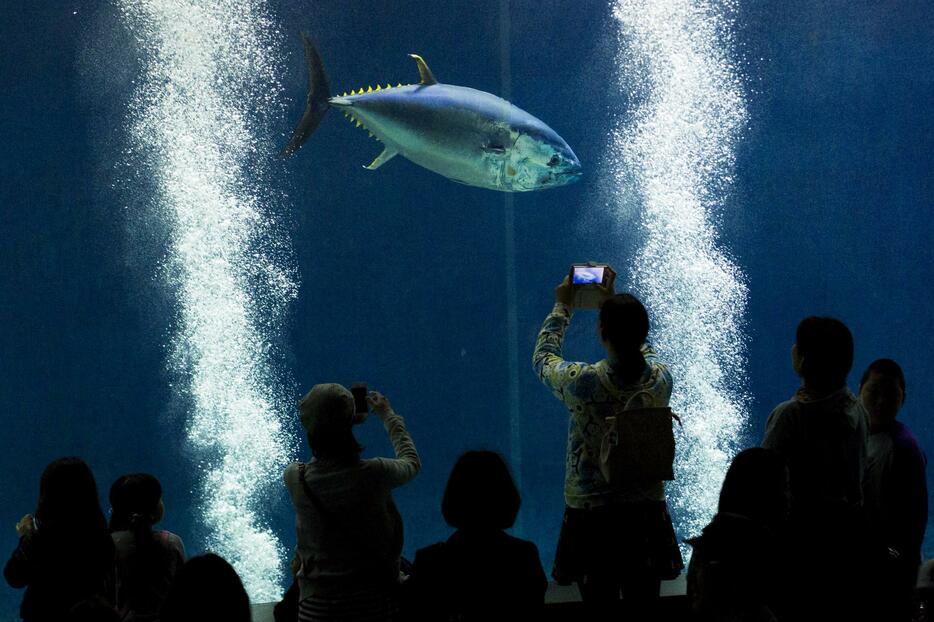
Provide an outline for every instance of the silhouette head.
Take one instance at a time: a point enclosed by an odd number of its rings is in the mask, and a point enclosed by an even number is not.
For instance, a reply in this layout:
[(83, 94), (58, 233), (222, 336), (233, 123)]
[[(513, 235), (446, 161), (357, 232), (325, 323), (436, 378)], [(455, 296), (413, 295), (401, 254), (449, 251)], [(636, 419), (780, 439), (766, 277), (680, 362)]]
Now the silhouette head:
[(359, 459), (362, 448), (355, 439), (352, 430), (354, 418), (354, 401), (352, 393), (341, 385), (332, 383), (315, 385), (299, 402), (299, 412), (313, 456), (318, 459), (341, 462), (354, 462)]
[(78, 457), (66, 457), (54, 461), (48, 465), (41, 476), (36, 514), (36, 518), (42, 528), (49, 528), (74, 530), (93, 529), (105, 529), (106, 521), (100, 506), (96, 482), (89, 466)]
[(456, 529), (475, 530), (500, 530), (509, 528), (514, 524), (521, 502), (519, 493), (503, 458), (497, 453), (490, 451), (468, 451), (459, 458), (452, 471), (447, 483), (442, 502), (442, 513), (447, 523)]
[(605, 342), (610, 344), (618, 355), (622, 356), (638, 351), (645, 342), (649, 331), (649, 319), (646, 309), (638, 298), (628, 293), (619, 293), (607, 298), (600, 306), (599, 317), (600, 336)]
[(890, 359), (877, 359), (870, 364), (864, 372), (860, 381), (860, 399), (874, 421), (882, 423), (895, 419), (905, 400), (906, 396), (904, 373), (898, 363)]
[(112, 510), (109, 528), (112, 532), (132, 529), (136, 527), (150, 527), (161, 520), (164, 512), (164, 506), (162, 500), (162, 488), (158, 479), (150, 474), (138, 473), (120, 476), (113, 484), (110, 489), (109, 498)]
[(757, 447), (744, 450), (735, 456), (726, 474), (720, 495), (718, 511), (742, 515), (770, 527), (778, 526), (786, 517), (789, 509), (789, 478), (787, 466), (781, 455), (770, 449)]
[(821, 392), (831, 392), (845, 386), (848, 375), (852, 366), (854, 349), (852, 334), (845, 324), (835, 318), (810, 316), (801, 321), (797, 327), (795, 344), (792, 351), (793, 365), (808, 387)]
[(178, 571), (162, 608), (160, 620), (164, 622), (199, 622), (205, 620), (223, 620), (227, 622), (251, 622), (251, 613), (249, 600), (239, 576), (229, 563), (217, 555), (209, 553), (191, 558)]
[(641, 375), (645, 367), (645, 362), (640, 349), (646, 341), (649, 330), (649, 319), (646, 309), (638, 298), (628, 293), (618, 293), (602, 301), (599, 312), (598, 331), (602, 342), (610, 355), (616, 357), (623, 365), (624, 381), (634, 381)]

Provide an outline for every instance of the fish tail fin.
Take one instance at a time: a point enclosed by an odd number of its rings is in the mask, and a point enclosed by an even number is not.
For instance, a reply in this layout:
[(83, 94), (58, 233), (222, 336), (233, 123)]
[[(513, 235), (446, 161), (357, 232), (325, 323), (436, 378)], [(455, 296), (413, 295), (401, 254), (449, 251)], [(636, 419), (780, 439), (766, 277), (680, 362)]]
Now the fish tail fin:
[(314, 45), (305, 33), (301, 33), (304, 47), (304, 52), (308, 73), (308, 92), (305, 110), (301, 119), (295, 128), (287, 145), (280, 153), (280, 157), (284, 158), (290, 156), (297, 151), (316, 129), (324, 117), (329, 107), (330, 87), (320, 55)]

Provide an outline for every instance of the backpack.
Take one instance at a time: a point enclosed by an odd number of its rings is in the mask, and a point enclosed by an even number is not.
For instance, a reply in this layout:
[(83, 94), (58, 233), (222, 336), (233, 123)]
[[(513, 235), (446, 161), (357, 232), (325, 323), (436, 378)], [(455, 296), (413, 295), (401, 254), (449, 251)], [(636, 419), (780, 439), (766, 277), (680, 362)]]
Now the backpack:
[(594, 412), (606, 423), (601, 443), (599, 462), (600, 470), (607, 484), (614, 487), (638, 486), (665, 480), (669, 481), (674, 479), (673, 465), (675, 456), (675, 443), (672, 420), (681, 425), (681, 420), (668, 406), (656, 407), (654, 397), (649, 391), (639, 390), (623, 402), (622, 393), (605, 373), (597, 373), (600, 381), (615, 400), (594, 406), (600, 407)]

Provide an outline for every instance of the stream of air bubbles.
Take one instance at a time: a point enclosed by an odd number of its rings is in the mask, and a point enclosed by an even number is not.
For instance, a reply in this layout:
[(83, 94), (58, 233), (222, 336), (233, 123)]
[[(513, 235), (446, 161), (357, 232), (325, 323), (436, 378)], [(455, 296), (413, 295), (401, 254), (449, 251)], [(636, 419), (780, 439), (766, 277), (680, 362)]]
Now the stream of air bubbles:
[(274, 112), (281, 112), (280, 33), (266, 14), (262, 0), (120, 0), (122, 18), (138, 42), (141, 72), (129, 111), (129, 155), (152, 179), (151, 216), (170, 231), (162, 270), (178, 308), (168, 366), (187, 405), (186, 440), (197, 461), (201, 519), (207, 531), (207, 547), (232, 562), (253, 601), (274, 601), (281, 595), (283, 546), (267, 524), (264, 508), (291, 450), (278, 415), (290, 411), (284, 397), (289, 381), (275, 368), (277, 323), (298, 289), (287, 235), (278, 229), (263, 182), (264, 125)]
[(733, 3), (697, 0), (618, 0), (611, 5), (619, 35), (619, 89), (636, 107), (625, 114), (611, 137), (609, 162), (616, 175), (619, 217), (635, 197), (639, 205), (643, 242), (634, 262), (633, 285), (653, 317), (653, 343), (670, 366), (675, 382), (671, 405), (685, 423), (677, 438), (676, 480), (667, 491), (681, 537), (697, 535), (715, 513), (720, 486), (748, 420), (743, 322), (747, 293), (743, 275), (724, 249), (717, 232), (718, 212), (724, 206), (733, 182), (735, 147), (746, 120), (746, 106), (731, 33)]

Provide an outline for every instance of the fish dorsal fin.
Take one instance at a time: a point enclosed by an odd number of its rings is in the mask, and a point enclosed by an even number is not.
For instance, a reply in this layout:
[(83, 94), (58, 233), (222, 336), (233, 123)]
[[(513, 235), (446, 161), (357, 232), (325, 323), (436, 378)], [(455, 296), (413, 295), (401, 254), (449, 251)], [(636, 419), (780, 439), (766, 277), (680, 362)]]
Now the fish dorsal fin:
[(422, 57), (416, 54), (409, 54), (409, 56), (415, 60), (420, 75), (421, 85), (429, 85), (438, 84), (438, 82), (433, 75), (431, 71)]

